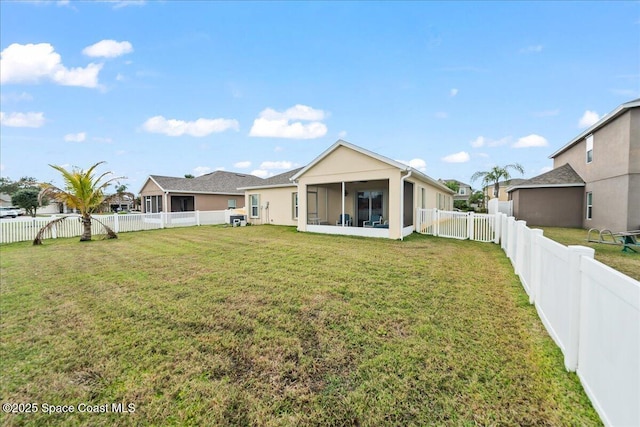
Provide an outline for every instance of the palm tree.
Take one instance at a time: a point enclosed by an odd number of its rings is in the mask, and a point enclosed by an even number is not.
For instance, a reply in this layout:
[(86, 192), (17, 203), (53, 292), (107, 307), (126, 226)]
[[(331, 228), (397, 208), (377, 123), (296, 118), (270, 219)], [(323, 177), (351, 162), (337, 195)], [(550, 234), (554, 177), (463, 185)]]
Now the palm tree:
[(509, 184), (511, 177), (508, 169), (514, 169), (524, 175), (524, 169), (520, 164), (516, 163), (512, 164), (509, 164), (503, 167), (495, 166), (488, 171), (479, 171), (474, 173), (471, 177), (472, 182), (482, 177), (482, 184), (483, 188), (490, 184), (494, 184), (494, 197), (498, 197), (500, 188), (499, 184), (500, 180), (505, 180), (506, 184)]
[[(40, 194), (40, 198), (48, 196), (60, 202), (64, 202), (67, 206), (77, 209), (81, 216), (81, 221), (83, 225), (83, 233), (79, 241), (90, 241), (92, 237), (91, 224), (92, 226), (92, 219), (91, 214), (95, 212), (107, 198), (105, 197), (104, 190), (110, 183), (123, 177), (105, 179), (111, 172), (104, 173), (97, 177), (94, 174), (95, 169), (104, 162), (98, 162), (85, 171), (85, 170), (74, 168), (71, 172), (60, 166), (49, 165), (61, 173), (65, 184), (63, 189), (50, 184), (43, 184)], [(109, 237), (114, 238), (118, 236), (108, 227), (97, 220), (104, 226)], [(51, 223), (41, 229), (41, 233), (46, 228), (51, 225)], [(37, 237), (33, 244), (37, 244)]]

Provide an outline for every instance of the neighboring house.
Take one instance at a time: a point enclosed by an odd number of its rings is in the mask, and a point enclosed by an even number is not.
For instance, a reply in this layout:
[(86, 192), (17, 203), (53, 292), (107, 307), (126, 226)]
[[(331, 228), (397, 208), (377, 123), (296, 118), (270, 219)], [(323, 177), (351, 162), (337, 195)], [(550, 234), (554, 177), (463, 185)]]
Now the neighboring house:
[(582, 227), (583, 214), (583, 200), (585, 183), (582, 179), (568, 163), (558, 168), (528, 180), (524, 180), (508, 189), (513, 203), (513, 214), (517, 219), (526, 221), (529, 225), (544, 226), (569, 227)]
[(249, 222), (289, 225), (296, 225), (299, 231), (400, 239), (414, 231), (416, 208), (436, 208), (449, 210), (453, 208), (453, 191), (441, 183), (408, 166), (344, 141), (339, 140), (305, 167), (271, 178), (271, 182), (245, 188), (247, 213)]
[(5, 193), (0, 193), (0, 207), (12, 207), (13, 205), (12, 206), (11, 196)]
[(454, 179), (443, 179), (439, 180), (439, 181), (446, 185), (450, 183), (454, 183), (458, 185), (458, 191), (454, 194), (453, 199), (454, 197), (454, 201), (463, 201), (468, 204), (469, 199), (472, 194), (472, 188), (470, 185)]
[[(509, 180), (499, 181), (499, 186), (498, 201), (505, 202), (509, 200), (508, 192), (507, 191), (509, 187), (515, 186), (526, 180), (521, 178), (513, 178)], [(488, 195), (487, 201), (488, 200), (495, 198), (494, 192), (495, 190), (495, 184), (491, 184), (483, 187), (483, 194)]]
[(252, 175), (222, 171), (218, 171), (194, 178), (184, 178), (153, 175), (149, 176), (140, 191), (142, 207), (143, 212), (149, 213), (162, 212), (178, 212), (199, 210), (203, 211), (242, 208), (245, 200), (244, 193), (239, 187), (255, 185), (263, 181), (263, 179)]
[[(522, 184), (509, 188), (515, 209), (516, 198), (520, 206), (516, 217), (523, 219), (544, 217), (549, 218), (559, 214), (564, 209), (571, 209), (575, 219), (575, 227), (606, 229), (619, 231), (640, 229), (640, 98), (620, 106), (570, 141), (549, 157), (553, 160), (555, 170), (569, 165), (584, 184), (581, 188), (581, 203), (568, 199), (562, 208), (555, 203), (562, 197), (556, 194), (545, 199), (546, 203), (539, 204), (535, 214), (531, 209), (534, 204), (526, 199), (530, 197), (540, 197), (536, 192), (522, 192)], [(565, 191), (573, 193), (579, 191), (571, 188), (578, 183), (559, 183), (554, 187), (556, 192)], [(544, 177), (544, 174), (529, 181)]]

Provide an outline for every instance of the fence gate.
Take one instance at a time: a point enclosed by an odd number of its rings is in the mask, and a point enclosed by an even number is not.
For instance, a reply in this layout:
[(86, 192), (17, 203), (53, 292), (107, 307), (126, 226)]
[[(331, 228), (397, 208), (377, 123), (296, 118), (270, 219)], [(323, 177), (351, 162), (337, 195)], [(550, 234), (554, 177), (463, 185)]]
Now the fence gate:
[(418, 209), (417, 216), (417, 231), (422, 234), (466, 240), (467, 239), (485, 242), (495, 242), (497, 237), (496, 228), (496, 215), (484, 214), (477, 214), (473, 212), (464, 212), (444, 211), (436, 209)]

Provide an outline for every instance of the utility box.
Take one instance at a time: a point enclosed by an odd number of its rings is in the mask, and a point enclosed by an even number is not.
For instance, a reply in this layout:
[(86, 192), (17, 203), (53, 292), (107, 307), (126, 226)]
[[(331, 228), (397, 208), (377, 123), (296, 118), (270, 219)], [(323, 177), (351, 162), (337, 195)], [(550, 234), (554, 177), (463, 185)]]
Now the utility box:
[(246, 216), (244, 215), (230, 215), (229, 218), (229, 223), (234, 226), (239, 226), (246, 225)]

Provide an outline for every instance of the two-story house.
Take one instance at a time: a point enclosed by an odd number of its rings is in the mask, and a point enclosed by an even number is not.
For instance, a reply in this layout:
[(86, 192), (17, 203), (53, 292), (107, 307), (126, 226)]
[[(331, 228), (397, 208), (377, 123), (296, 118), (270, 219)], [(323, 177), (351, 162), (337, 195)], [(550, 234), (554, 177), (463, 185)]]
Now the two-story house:
[(468, 204), (469, 199), (472, 194), (472, 188), (469, 184), (453, 179), (440, 179), (439, 181), (448, 186), (450, 183), (454, 183), (459, 188), (456, 192), (453, 197), (454, 203), (457, 201), (463, 201)]
[(619, 231), (640, 229), (640, 98), (621, 105), (574, 138), (550, 156), (554, 163), (554, 170), (509, 188), (510, 199), (514, 201), (514, 216), (534, 225), (561, 226), (606, 229)]

